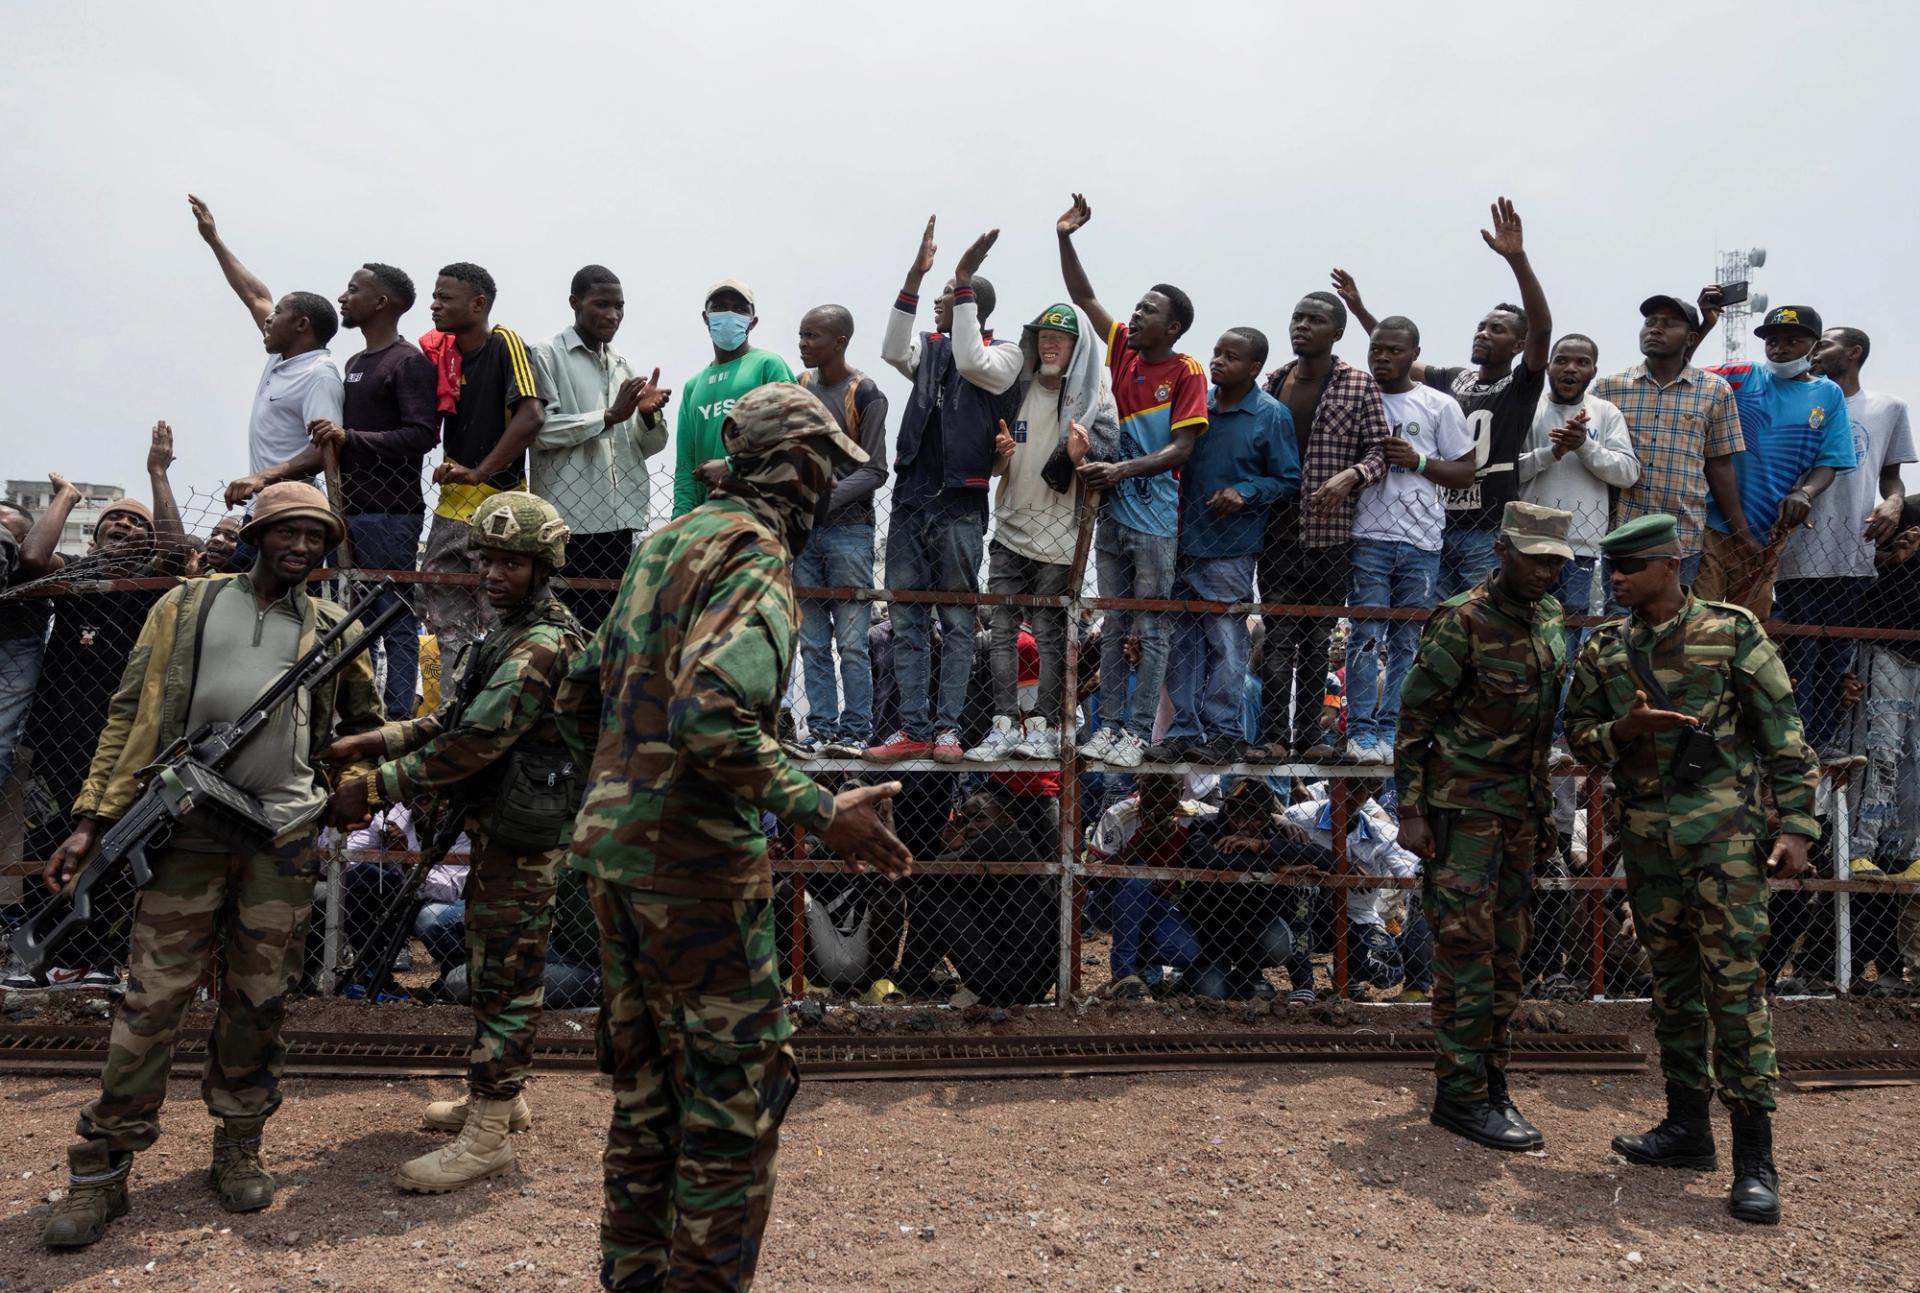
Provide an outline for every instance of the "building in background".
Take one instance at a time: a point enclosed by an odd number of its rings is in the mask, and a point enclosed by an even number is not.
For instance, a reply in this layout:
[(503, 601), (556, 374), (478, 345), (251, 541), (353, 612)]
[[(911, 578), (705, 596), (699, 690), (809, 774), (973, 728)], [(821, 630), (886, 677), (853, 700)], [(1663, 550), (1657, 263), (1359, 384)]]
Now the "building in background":
[[(56, 550), (65, 557), (80, 557), (87, 551), (94, 526), (105, 508), (126, 497), (125, 488), (116, 485), (73, 482), (82, 495), (81, 500), (69, 516)], [(46, 479), (36, 480), (7, 480), (5, 486), (5, 500), (27, 507), (37, 516), (51, 505), (53, 488)]]

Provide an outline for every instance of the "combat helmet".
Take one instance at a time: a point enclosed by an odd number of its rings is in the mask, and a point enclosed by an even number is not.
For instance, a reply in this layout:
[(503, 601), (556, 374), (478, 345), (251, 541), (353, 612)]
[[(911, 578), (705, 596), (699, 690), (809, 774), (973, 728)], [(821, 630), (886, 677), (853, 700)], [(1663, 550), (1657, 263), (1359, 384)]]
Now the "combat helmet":
[(564, 566), (570, 530), (551, 503), (531, 493), (520, 491), (506, 491), (489, 496), (477, 507), (470, 520), (469, 547), (484, 547), (534, 556), (556, 569)]

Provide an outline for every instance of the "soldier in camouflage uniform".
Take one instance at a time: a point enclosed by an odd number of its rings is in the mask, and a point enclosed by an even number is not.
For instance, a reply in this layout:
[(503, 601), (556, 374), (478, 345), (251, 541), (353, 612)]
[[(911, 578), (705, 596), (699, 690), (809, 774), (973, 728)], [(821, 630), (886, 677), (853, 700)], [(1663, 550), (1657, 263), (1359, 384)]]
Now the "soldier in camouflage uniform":
[(775, 957), (775, 915), (762, 811), (820, 834), (836, 855), (903, 875), (912, 859), (874, 810), (898, 782), (830, 794), (790, 764), (776, 739), (777, 708), (792, 656), (798, 617), (790, 573), (841, 457), (865, 458), (809, 391), (778, 383), (741, 397), (722, 429), (730, 472), (713, 498), (642, 542), (628, 570), (612, 613), (564, 683), (560, 704), (563, 736), (593, 763), (568, 862), (587, 876), (602, 941), (604, 1005), (599, 1040), (601, 1068), (612, 1075), (615, 1100), (605, 1157), (601, 1282), (608, 1290), (749, 1288), (772, 1201), (778, 1128), (798, 1083)]
[(486, 597), (499, 622), (482, 640), (462, 646), (454, 687), (431, 717), (388, 724), (370, 736), (342, 739), (326, 755), (337, 760), (385, 757), (373, 773), (343, 783), (333, 798), (336, 822), (359, 822), (372, 806), (443, 793), (462, 809), (472, 850), (464, 898), (468, 977), (475, 1028), (466, 1099), (431, 1103), (424, 1113), (427, 1127), (459, 1133), (449, 1145), (403, 1164), (395, 1183), (410, 1192), (442, 1193), (503, 1172), (515, 1162), (508, 1134), (531, 1125), (523, 1091), (543, 997), (543, 971), (552, 927), (557, 868), (571, 834), (573, 803), (555, 801), (547, 823), (525, 820), (528, 777), (542, 784), (566, 757), (552, 714), (555, 691), (584, 642), (578, 623), (548, 587), (551, 573), (565, 563), (568, 530), (552, 504), (527, 492), (504, 492), (484, 500), (470, 520), (470, 541)]
[[(1806, 875), (1810, 843), (1821, 833), (1813, 812), (1818, 773), (1779, 653), (1751, 612), (1737, 606), (1699, 600), (1680, 585), (1675, 519), (1660, 513), (1636, 519), (1600, 540), (1610, 565), (1613, 596), (1631, 614), (1597, 630), (1578, 658), (1564, 723), (1573, 753), (1585, 764), (1610, 766), (1622, 820), (1620, 844), (1634, 924), (1653, 966), (1652, 1012), (1667, 1084), (1667, 1116), (1654, 1130), (1613, 1140), (1614, 1150), (1635, 1163), (1712, 1170), (1717, 1164), (1710, 1112), (1715, 1080), (1732, 1115), (1734, 1171), (1729, 1209), (1740, 1219), (1773, 1224), (1781, 1215), (1770, 1124), (1776, 1064), (1760, 956), (1768, 935), (1767, 875)], [(1779, 811), (1780, 831), (1763, 865), (1758, 843), (1766, 830), (1763, 790)]]
[[(156, 1141), (177, 1030), (218, 944), (223, 960), (202, 1094), (216, 1122), (210, 1181), (228, 1211), (256, 1211), (271, 1204), (275, 1185), (259, 1157), (263, 1125), (280, 1105), (285, 997), (297, 976), (317, 867), (315, 837), (327, 790), (314, 769), (337, 719), (341, 732), (366, 732), (382, 718), (371, 666), (364, 652), (311, 694), (283, 703), (225, 771), (226, 780), (259, 798), (278, 842), (262, 850), (230, 847), (189, 816), (151, 860), (152, 882), (140, 892), (132, 929), (127, 991), (114, 1024), (100, 1094), (80, 1115), (67, 1196), (53, 1207), (42, 1236), (52, 1248), (82, 1247), (99, 1240), (111, 1220), (128, 1212), (127, 1184), (133, 1155)], [(234, 720), (345, 615), (341, 607), (307, 593), (305, 579), (343, 535), (343, 527), (317, 489), (288, 481), (262, 491), (242, 536), (258, 553), (250, 572), (191, 580), (169, 591), (149, 612), (112, 701), (86, 783), (74, 807), (76, 830), (48, 862), (44, 879), (55, 890), (79, 868), (106, 827), (129, 811), (141, 791), (140, 775), (170, 744), (205, 724)]]
[(1571, 552), (1567, 537), (1571, 513), (1523, 502), (1509, 502), (1495, 546), (1499, 567), (1481, 584), (1444, 602), (1430, 617), (1403, 689), (1396, 746), (1403, 845), (1425, 859), (1422, 897), (1434, 940), (1432, 1006), (1438, 1050), (1432, 1123), (1487, 1147), (1513, 1152), (1539, 1148), (1545, 1138), (1514, 1106), (1504, 1074), (1511, 1047), (1510, 1020), (1519, 1002), (1535, 861), (1550, 851), (1554, 838), (1548, 759), (1566, 655), (1562, 609), (1549, 592)]

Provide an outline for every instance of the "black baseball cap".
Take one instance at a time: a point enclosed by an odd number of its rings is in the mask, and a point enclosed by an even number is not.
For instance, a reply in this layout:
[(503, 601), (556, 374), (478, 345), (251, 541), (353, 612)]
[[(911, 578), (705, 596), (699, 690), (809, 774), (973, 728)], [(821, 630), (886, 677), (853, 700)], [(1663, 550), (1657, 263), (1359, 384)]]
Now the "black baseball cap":
[(1639, 306), (1643, 319), (1658, 309), (1666, 308), (1674, 310), (1686, 320), (1690, 329), (1698, 330), (1701, 325), (1701, 318), (1697, 307), (1692, 303), (1674, 295), (1658, 294), (1645, 299)]
[(1800, 305), (1776, 306), (1768, 312), (1762, 324), (1754, 328), (1754, 334), (1764, 339), (1776, 333), (1800, 332), (1817, 339), (1823, 334), (1821, 315), (1811, 307)]

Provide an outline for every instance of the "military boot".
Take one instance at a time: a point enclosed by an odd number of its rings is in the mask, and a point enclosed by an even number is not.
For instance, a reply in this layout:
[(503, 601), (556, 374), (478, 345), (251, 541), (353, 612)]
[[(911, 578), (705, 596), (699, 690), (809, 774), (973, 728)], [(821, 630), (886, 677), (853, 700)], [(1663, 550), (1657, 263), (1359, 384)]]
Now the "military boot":
[(473, 1099), (470, 1112), (458, 1135), (449, 1145), (403, 1164), (395, 1174), (395, 1182), (401, 1189), (417, 1193), (445, 1193), (504, 1172), (512, 1166), (516, 1158), (509, 1140), (511, 1100)]
[[(457, 1133), (464, 1127), (472, 1106), (469, 1098), (464, 1096), (458, 1100), (435, 1101), (428, 1105), (423, 1116), (424, 1125), (429, 1129)], [(518, 1094), (512, 1100), (508, 1131), (518, 1134), (529, 1130), (531, 1125), (530, 1111), (523, 1094)]]
[(1659, 1124), (1645, 1134), (1616, 1136), (1612, 1142), (1612, 1149), (1631, 1162), (1643, 1165), (1710, 1171), (1717, 1169), (1717, 1155), (1714, 1142), (1711, 1115), (1712, 1091), (1690, 1088), (1667, 1082), (1667, 1115)]
[(1494, 1109), (1502, 1114), (1510, 1123), (1528, 1136), (1532, 1142), (1530, 1148), (1538, 1149), (1544, 1147), (1544, 1134), (1518, 1110), (1511, 1096), (1505, 1072), (1489, 1064), (1487, 1071), (1489, 1102)]
[(127, 1185), (133, 1154), (112, 1152), (104, 1141), (88, 1140), (69, 1148), (69, 1181), (66, 1196), (54, 1205), (43, 1229), (43, 1243), (49, 1248), (77, 1248), (92, 1245), (102, 1237), (111, 1221), (130, 1212)]
[(1508, 1120), (1505, 1114), (1486, 1099), (1468, 1100), (1456, 1099), (1437, 1088), (1429, 1120), (1432, 1124), (1485, 1147), (1508, 1152), (1523, 1152), (1536, 1147), (1534, 1138)]
[(1750, 1109), (1732, 1112), (1733, 1160), (1733, 1182), (1729, 1197), (1729, 1211), (1736, 1219), (1761, 1224), (1777, 1224), (1781, 1216), (1778, 1175), (1773, 1159), (1770, 1115), (1766, 1110)]
[(210, 1184), (227, 1210), (233, 1212), (252, 1212), (267, 1208), (274, 1199), (275, 1181), (262, 1165), (260, 1157), (261, 1134), (265, 1119), (261, 1117), (229, 1117), (218, 1123), (214, 1129)]

